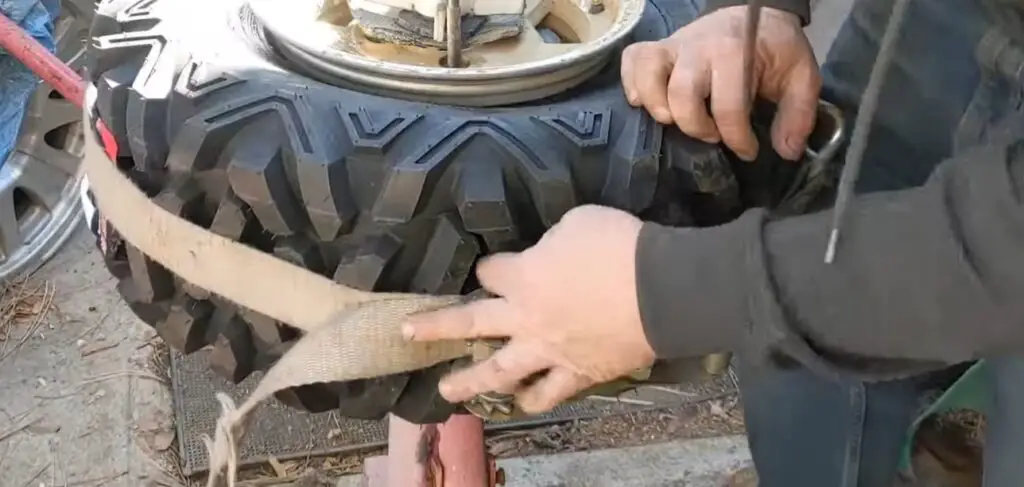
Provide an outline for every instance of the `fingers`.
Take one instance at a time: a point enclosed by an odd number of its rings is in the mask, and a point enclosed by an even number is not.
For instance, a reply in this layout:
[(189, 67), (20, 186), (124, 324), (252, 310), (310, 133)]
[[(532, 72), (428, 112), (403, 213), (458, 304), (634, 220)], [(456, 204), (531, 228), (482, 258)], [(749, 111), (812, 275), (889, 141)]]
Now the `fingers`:
[(500, 296), (507, 296), (518, 283), (519, 285), (524, 256), (518, 253), (497, 253), (480, 260), (477, 266), (476, 275), (481, 287), (493, 294)]
[[(458, 339), (506, 337), (519, 327), (521, 316), (507, 300), (501, 297), (497, 298), (474, 301), (464, 305), (450, 307), (409, 317), (401, 332), (407, 340), (427, 341), (449, 339)], [(491, 293), (500, 296), (508, 295), (520, 282), (522, 255), (513, 253), (499, 253), (482, 260), (479, 264), (476, 273), (482, 287)]]
[(705, 64), (678, 59), (670, 79), (668, 87), (668, 102), (675, 124), (686, 134), (709, 143), (718, 143), (721, 138), (714, 121), (709, 115), (706, 108), (706, 101), (710, 93), (710, 73)]
[(785, 87), (778, 103), (778, 108), (771, 130), (773, 146), (778, 154), (789, 160), (797, 160), (801, 158), (806, 146), (807, 139), (813, 129), (816, 119), (818, 98), (821, 86), (821, 78), (816, 68), (795, 70)]
[(520, 390), (516, 395), (517, 402), (522, 411), (529, 414), (537, 414), (549, 411), (594, 383), (588, 377), (578, 374), (569, 369), (559, 367), (552, 369), (546, 374), (531, 385)]
[(513, 341), (494, 354), (491, 358), (467, 368), (451, 373), (442, 380), (439, 386), (440, 393), (450, 402), (458, 402), (465, 401), (479, 394), (493, 391), (500, 392), (511, 392), (516, 390), (520, 382), (535, 373), (550, 367), (550, 363), (530, 345), (525, 345), (521, 342)]
[(476, 301), (460, 306), (454, 306), (431, 312), (410, 316), (403, 328), (402, 333), (406, 340), (428, 341), (454, 339), (489, 338), (510, 336), (518, 327), (521, 317), (517, 310), (501, 297)]
[(661, 44), (652, 42), (633, 45), (631, 54), (630, 83), (626, 89), (628, 93), (633, 92), (638, 100), (633, 106), (642, 106), (659, 122), (665, 124), (674, 123), (668, 103), (668, 80), (675, 63), (674, 52)]
[(714, 63), (711, 75), (711, 106), (712, 114), (723, 142), (741, 159), (751, 161), (755, 159), (758, 151), (758, 142), (751, 126), (749, 109), (744, 91), (745, 86), (742, 58)]

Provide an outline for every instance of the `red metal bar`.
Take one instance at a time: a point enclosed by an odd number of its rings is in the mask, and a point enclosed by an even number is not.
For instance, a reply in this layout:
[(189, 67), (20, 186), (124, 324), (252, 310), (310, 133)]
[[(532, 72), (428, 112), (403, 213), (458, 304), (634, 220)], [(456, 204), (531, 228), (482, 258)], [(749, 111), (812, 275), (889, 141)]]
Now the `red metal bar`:
[(389, 417), (389, 446), (387, 455), (369, 459), (364, 463), (363, 487), (492, 487), (504, 484), (503, 473), (495, 467), (494, 460), (487, 455), (484, 444), (483, 425), (481, 419), (468, 415), (455, 415), (443, 424), (417, 425), (393, 416)]
[(437, 425), (419, 425), (408, 422), (392, 415), (388, 419), (389, 436), (388, 441), (388, 451), (386, 459), (386, 478), (387, 482), (379, 487), (407, 486), (412, 487), (432, 487), (428, 482), (430, 471), (429, 467), (437, 434)]
[(52, 87), (57, 91), (67, 100), (76, 106), (81, 107), (84, 101), (85, 84), (81, 77), (69, 67), (62, 62), (37, 41), (31, 37), (15, 23), (4, 15), (0, 13), (0, 46), (41, 78), (43, 82)]
[(493, 487), (494, 485), (485, 445), (483, 423), (480, 418), (466, 414), (452, 416), (448, 421), (437, 427), (439, 437), (436, 447), (437, 456), (439, 457), (444, 481), (442, 485), (446, 487), (475, 487), (480, 486)]

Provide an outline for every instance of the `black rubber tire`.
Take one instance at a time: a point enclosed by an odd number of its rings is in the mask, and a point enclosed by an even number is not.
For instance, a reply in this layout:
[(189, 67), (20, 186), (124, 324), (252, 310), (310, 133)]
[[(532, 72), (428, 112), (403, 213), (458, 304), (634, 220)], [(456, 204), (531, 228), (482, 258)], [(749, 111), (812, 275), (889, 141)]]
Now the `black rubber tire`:
[[(438, 293), (468, 292), (477, 286), (472, 273), (476, 258), (489, 252), (522, 249), (534, 242), (570, 208), (585, 203), (602, 203), (672, 225), (720, 223), (735, 216), (740, 207), (735, 180), (723, 151), (668, 130), (625, 102), (614, 61), (601, 75), (556, 98), (513, 107), (478, 109), (439, 106), (367, 95), (314, 81), (278, 60), (240, 1), (158, 0), (117, 0), (102, 4), (92, 28), (90, 79), (97, 89), (97, 112), (119, 142), (119, 164), (165, 208), (214, 231), (360, 289)], [(271, 365), (297, 336), (296, 330), (188, 285), (129, 245), (106, 252), (109, 269), (120, 279), (119, 289), (132, 309), (173, 347), (190, 353), (209, 346), (211, 367), (235, 382)], [(451, 363), (425, 370), (372, 380), (302, 387), (279, 397), (288, 404), (312, 411), (337, 410), (346, 417), (377, 419), (390, 412), (416, 423), (441, 421), (456, 409), (438, 395), (435, 384)], [(658, 40), (676, 29), (688, 0), (650, 0), (635, 40)]]

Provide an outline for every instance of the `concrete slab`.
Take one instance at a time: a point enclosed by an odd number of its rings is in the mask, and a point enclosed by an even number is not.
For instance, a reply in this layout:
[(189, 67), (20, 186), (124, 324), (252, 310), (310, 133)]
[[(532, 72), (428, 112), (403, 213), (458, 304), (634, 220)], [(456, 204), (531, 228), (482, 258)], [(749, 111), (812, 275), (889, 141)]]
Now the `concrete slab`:
[(36, 275), (32, 282), (48, 282), (53, 291), (53, 306), (19, 348), (14, 345), (31, 329), (25, 324), (13, 328), (5, 344), (12, 351), (0, 365), (0, 388), (3, 392), (0, 419), (0, 466), (4, 467), (0, 485), (10, 486), (102, 485), (106, 486), (177, 485), (173, 475), (162, 472), (171, 465), (159, 459), (169, 450), (174, 437), (171, 427), (170, 398), (159, 373), (153, 373), (151, 340), (154, 335), (123, 305), (114, 289), (114, 283), (95, 252), (87, 232), (82, 229), (63, 250)]

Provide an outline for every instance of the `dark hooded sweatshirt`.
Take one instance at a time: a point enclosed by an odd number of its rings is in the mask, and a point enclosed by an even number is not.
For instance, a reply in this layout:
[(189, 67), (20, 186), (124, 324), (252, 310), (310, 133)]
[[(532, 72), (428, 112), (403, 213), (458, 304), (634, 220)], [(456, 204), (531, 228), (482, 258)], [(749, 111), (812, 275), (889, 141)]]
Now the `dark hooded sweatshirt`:
[[(982, 357), (1024, 353), (1024, 142), (1019, 137), (968, 151), (941, 164), (924, 187), (857, 197), (846, 214), (834, 263), (823, 263), (831, 222), (831, 211), (772, 221), (760, 210), (751, 210), (735, 221), (712, 229), (670, 228), (646, 222), (641, 232), (636, 256), (638, 293), (645, 332), (659, 358), (677, 358), (733, 350), (756, 362), (777, 363), (778, 356), (792, 358), (811, 368), (833, 373), (840, 367), (868, 378), (884, 378)], [(765, 5), (793, 12), (809, 21), (808, 0), (765, 0)], [(708, 0), (709, 9), (745, 3), (739, 0)]]

